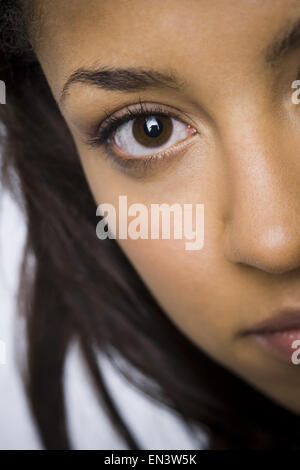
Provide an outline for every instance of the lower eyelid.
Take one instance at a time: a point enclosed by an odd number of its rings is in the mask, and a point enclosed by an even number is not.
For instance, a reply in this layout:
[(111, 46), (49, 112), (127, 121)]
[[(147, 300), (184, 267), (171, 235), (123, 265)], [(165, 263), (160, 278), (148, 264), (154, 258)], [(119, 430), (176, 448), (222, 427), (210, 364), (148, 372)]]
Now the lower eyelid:
[(167, 148), (163, 151), (159, 153), (144, 157), (138, 157), (118, 156), (111, 148), (109, 144), (106, 145), (106, 151), (109, 155), (112, 162), (118, 169), (125, 173), (134, 176), (138, 176), (133, 173), (141, 173), (143, 177), (148, 170), (156, 168), (157, 165), (162, 165), (167, 164), (171, 161), (175, 162), (177, 159), (182, 157), (188, 149), (196, 143), (199, 133), (196, 131), (192, 136), (178, 142)]

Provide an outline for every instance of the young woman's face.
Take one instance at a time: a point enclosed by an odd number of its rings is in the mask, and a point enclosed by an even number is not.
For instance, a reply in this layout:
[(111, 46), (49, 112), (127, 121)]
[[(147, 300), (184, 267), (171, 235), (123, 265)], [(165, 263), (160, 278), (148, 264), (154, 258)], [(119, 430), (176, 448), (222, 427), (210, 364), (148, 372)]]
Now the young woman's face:
[[(300, 367), (291, 362), (292, 350), (286, 359), (261, 342), (255, 334), (242, 334), (290, 309), (300, 311), (300, 152), (300, 108), (291, 100), (295, 90), (291, 86), (300, 74), (300, 2), (292, 0), (151, 0), (88, 0), (39, 0), (37, 6), (36, 51), (55, 98), (73, 135), (86, 176), (97, 204), (110, 202), (118, 209), (120, 195), (127, 195), (127, 204), (141, 203), (150, 208), (153, 203), (204, 204), (204, 247), (199, 250), (186, 251), (184, 239), (123, 239), (118, 242), (166, 313), (186, 336), (213, 358), (283, 405), (300, 413)], [(109, 116), (119, 117), (141, 108), (140, 102), (153, 120), (139, 118), (121, 125), (111, 139), (91, 146), (86, 142), (100, 124), (105, 125)], [(97, 72), (77, 74), (61, 96), (67, 80), (78, 68)], [(286, 352), (287, 334), (278, 334), (277, 339)], [(103, 68), (115, 73), (98, 73)], [(264, 333), (262, 340), (271, 338)], [(148, 158), (159, 154), (160, 158)]]

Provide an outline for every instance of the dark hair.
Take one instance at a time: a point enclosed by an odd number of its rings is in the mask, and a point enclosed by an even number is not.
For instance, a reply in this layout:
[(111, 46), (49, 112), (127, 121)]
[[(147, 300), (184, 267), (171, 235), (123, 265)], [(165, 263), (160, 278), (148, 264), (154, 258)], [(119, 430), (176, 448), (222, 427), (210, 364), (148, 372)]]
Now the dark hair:
[(64, 360), (71, 340), (78, 339), (98, 392), (100, 402), (130, 449), (140, 449), (138, 437), (129, 429), (108, 390), (97, 357), (98, 352), (105, 355), (116, 369), (132, 384), (152, 399), (178, 414), (197, 438), (199, 430), (204, 429), (209, 438), (209, 449), (270, 449), (281, 448), (300, 449), (300, 421), (298, 416), (279, 406), (209, 357), (186, 337), (167, 317), (148, 290), (116, 242), (111, 239), (101, 241), (95, 236), (96, 218), (95, 205), (83, 173), (72, 137), (58, 108), (26, 34), (26, 19), (20, 0), (2, 0), (0, 4), (0, 79), (5, 80), (7, 88), (7, 104), (0, 107), (0, 121), (5, 125), (1, 136), (3, 180), (19, 201), (26, 216), (28, 231), (20, 284), (20, 308), (26, 319), (28, 343), (28, 350), (24, 379), (29, 400), (45, 449), (67, 449), (71, 447), (67, 431), (63, 383)]

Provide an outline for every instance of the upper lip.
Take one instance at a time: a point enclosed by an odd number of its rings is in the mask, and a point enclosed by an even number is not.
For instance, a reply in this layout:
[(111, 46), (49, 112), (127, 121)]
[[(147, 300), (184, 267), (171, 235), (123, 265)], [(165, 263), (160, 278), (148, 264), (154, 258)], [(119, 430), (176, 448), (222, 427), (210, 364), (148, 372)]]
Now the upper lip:
[(300, 309), (297, 310), (293, 309), (289, 309), (283, 310), (274, 313), (271, 317), (264, 321), (260, 322), (253, 327), (243, 330), (239, 333), (243, 336), (253, 334), (264, 334), (280, 332), (297, 329), (300, 329)]

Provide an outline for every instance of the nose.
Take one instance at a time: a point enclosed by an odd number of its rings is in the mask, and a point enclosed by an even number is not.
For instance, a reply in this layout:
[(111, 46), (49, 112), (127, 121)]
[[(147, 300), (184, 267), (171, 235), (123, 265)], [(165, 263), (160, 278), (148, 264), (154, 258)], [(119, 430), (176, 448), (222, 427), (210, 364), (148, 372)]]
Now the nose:
[(300, 239), (299, 235), (300, 219), (300, 159), (295, 139), (286, 137), (284, 132), (273, 125), (266, 127), (253, 125), (250, 130), (247, 124), (238, 126), (239, 132), (225, 138), (224, 150), (228, 172), (229, 201), (224, 234), (224, 255), (232, 263), (238, 263), (246, 265), (274, 274), (280, 274), (295, 270), (300, 267)]

